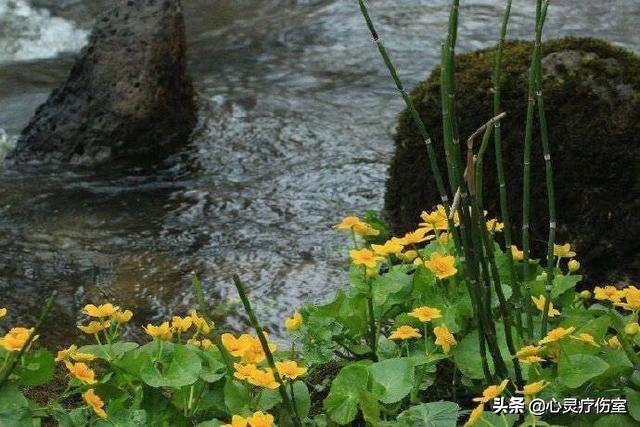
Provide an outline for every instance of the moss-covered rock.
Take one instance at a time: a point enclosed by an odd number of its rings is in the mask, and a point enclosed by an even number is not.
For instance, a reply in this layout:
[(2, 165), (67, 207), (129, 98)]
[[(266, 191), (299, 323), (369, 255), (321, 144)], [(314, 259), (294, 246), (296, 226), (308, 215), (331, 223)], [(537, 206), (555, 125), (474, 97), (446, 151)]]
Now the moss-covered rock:
[[(558, 211), (559, 241), (575, 243), (589, 281), (639, 279), (640, 267), (640, 57), (598, 40), (568, 38), (546, 42), (543, 47), (544, 80), (543, 85), (550, 135)], [(420, 212), (433, 206), (438, 199), (425, 148), (410, 117), (405, 110), (400, 116), (396, 137), (396, 154), (391, 164), (386, 197), (386, 214), (396, 230), (403, 231), (415, 227)], [(521, 225), (522, 193), (522, 165), (528, 65), (532, 45), (526, 42), (510, 42), (506, 47), (503, 69), (503, 108), (508, 114), (502, 124), (503, 147), (512, 222)], [(460, 135), (463, 140), (492, 116), (492, 73), (495, 53), (492, 49), (457, 55), (457, 110)], [(543, 254), (548, 230), (548, 217), (543, 159), (536, 124), (532, 160), (532, 221), (531, 228), (535, 255)], [(411, 95), (435, 143), (441, 169), (445, 170), (442, 142), (441, 110), (439, 76), (441, 71), (437, 68)], [(485, 208), (493, 215), (499, 215), (498, 187), (492, 146), (485, 157)], [(514, 225), (513, 233), (518, 244), (520, 232)]]

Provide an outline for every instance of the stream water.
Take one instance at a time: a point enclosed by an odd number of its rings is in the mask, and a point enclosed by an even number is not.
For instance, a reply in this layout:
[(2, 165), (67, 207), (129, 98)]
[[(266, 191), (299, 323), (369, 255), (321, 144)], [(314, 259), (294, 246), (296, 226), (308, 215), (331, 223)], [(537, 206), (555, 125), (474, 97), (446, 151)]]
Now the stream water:
[[(224, 320), (230, 328), (241, 325), (241, 310), (233, 304), (232, 274), (238, 273), (249, 287), (260, 317), (277, 332), (280, 319), (306, 299), (319, 300), (345, 284), (345, 237), (331, 228), (343, 215), (382, 208), (387, 165), (393, 153), (392, 138), (395, 120), (402, 107), (361, 19), (355, 0), (184, 0), (191, 72), (201, 99), (200, 125), (191, 143), (168, 170), (158, 173), (99, 174), (61, 169), (22, 173), (0, 170), (0, 305), (12, 309), (11, 321), (32, 322), (50, 289), (59, 289), (55, 320), (46, 327), (55, 332), (76, 322), (78, 310), (88, 301), (101, 301), (103, 293), (115, 295), (118, 303), (134, 310), (138, 321), (157, 319), (193, 306), (190, 273), (198, 272), (213, 305), (230, 310)], [(93, 19), (106, 2), (102, 0), (0, 0), (0, 129), (0, 152), (8, 149), (39, 103), (65, 78), (77, 52), (86, 41)], [(372, 0), (369, 7), (408, 87), (415, 85), (436, 63), (448, 13), (447, 0)], [(573, 35), (598, 37), (640, 52), (640, 2), (636, 0), (564, 0), (551, 6), (545, 37)], [(496, 42), (502, 0), (461, 1), (459, 42), (461, 52), (490, 46)], [(535, 1), (516, 0), (509, 38), (531, 38)]]

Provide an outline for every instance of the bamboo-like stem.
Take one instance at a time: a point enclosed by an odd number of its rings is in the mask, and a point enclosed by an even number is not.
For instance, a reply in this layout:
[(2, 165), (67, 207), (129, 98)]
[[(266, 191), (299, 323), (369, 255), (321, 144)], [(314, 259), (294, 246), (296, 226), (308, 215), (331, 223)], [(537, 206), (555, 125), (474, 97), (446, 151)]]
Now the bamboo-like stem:
[[(507, 181), (504, 166), (502, 151), (501, 126), (499, 121), (494, 128), (494, 144), (496, 164), (496, 170), (499, 183), (499, 191), (501, 218), (504, 225), (503, 233), (509, 269), (509, 276), (513, 292), (513, 298), (515, 302), (515, 308), (514, 313), (516, 329), (521, 338), (524, 331), (521, 310), (524, 305), (520, 283), (515, 270), (515, 266), (512, 254), (510, 248), (512, 244), (510, 215), (508, 206)], [(494, 93), (493, 96), (493, 112), (494, 116), (498, 115), (502, 110), (501, 97), (502, 59), (507, 30), (511, 12), (512, 0), (507, 0), (502, 23), (498, 45), (496, 49), (495, 64), (493, 76)]]
[(50, 313), (53, 307), (53, 304), (57, 295), (57, 291), (54, 290), (50, 295), (45, 304), (36, 323), (28, 337), (15, 357), (0, 377), (0, 389), (3, 386), (15, 369), (24, 354), (30, 347), (37, 335), (37, 332), (40, 328)]
[(270, 349), (262, 328), (259, 323), (251, 306), (242, 283), (238, 275), (234, 275), (233, 280), (241, 300), (248, 315), (251, 323), (257, 335), (262, 347), (269, 365), (273, 372), (274, 377), (279, 385), (279, 392), (283, 401), (284, 402), (295, 425), (299, 427), (303, 427), (301, 421), (298, 415), (296, 407), (288, 395), (285, 384), (278, 372), (273, 355)]
[(365, 21), (375, 43), (392, 78), (406, 105), (408, 110), (416, 125), (419, 133), (425, 142), (432, 172), (436, 181), (436, 185), (442, 201), (446, 208), (449, 205), (447, 193), (437, 160), (434, 148), (433, 148), (431, 139), (425, 125), (415, 107), (410, 97), (406, 91), (399, 77), (395, 67), (382, 41), (379, 36), (371, 19), (364, 0), (358, 0), (361, 13)]
[[(514, 356), (517, 351), (513, 340), (511, 319), (507, 300), (504, 294), (496, 261), (494, 251), (494, 244), (485, 223), (483, 215), (483, 206), (482, 202), (483, 198), (483, 161), (485, 152), (489, 142), (493, 125), (506, 115), (506, 113), (502, 113), (492, 119), (487, 124), (481, 145), (474, 164), (475, 172), (476, 196), (474, 199), (474, 208), (481, 234), (486, 256), (489, 262), (491, 276), (498, 299), (505, 332), (505, 338), (510, 355)], [(516, 385), (521, 388), (523, 384), (522, 372), (518, 359), (513, 360), (516, 379)]]
[(442, 50), (441, 71), (441, 91), (443, 114), (444, 146), (450, 175), (449, 180), (453, 193), (460, 186), (460, 206), (458, 210), (460, 221), (460, 232), (462, 239), (461, 251), (467, 266), (465, 272), (469, 282), (469, 290), (471, 298), (478, 300), (476, 305), (479, 333), (483, 335), (492, 358), (497, 375), (503, 377), (507, 376), (507, 369), (500, 352), (493, 322), (491, 317), (490, 300), (490, 292), (487, 292), (488, 286), (487, 277), (481, 278), (480, 272), (485, 270), (479, 267), (483, 261), (481, 241), (469, 211), (470, 204), (468, 196), (468, 187), (463, 177), (461, 155), (458, 140), (455, 136), (455, 116), (454, 107), (455, 91), (454, 60), (457, 31), (458, 0), (453, 0), (450, 13), (448, 34)]
[(203, 317), (207, 323), (211, 326), (211, 336), (214, 343), (220, 352), (224, 363), (227, 369), (227, 373), (232, 376), (235, 370), (233, 364), (233, 359), (222, 342), (220, 334), (213, 327), (214, 323), (211, 316), (203, 295), (201, 282), (198, 277), (194, 274), (192, 280), (192, 284), (194, 289), (194, 293)]
[(368, 289), (367, 302), (369, 322), (370, 336), (370, 345), (372, 353), (373, 360), (377, 361), (378, 358), (377, 353), (377, 332), (375, 318), (372, 291), (372, 285), (366, 276), (366, 270), (365, 273), (365, 279), (368, 283)]
[[(535, 64), (536, 70), (536, 96), (538, 111), (541, 140), (545, 164), (546, 182), (549, 216), (549, 228), (547, 254), (547, 275), (545, 287), (545, 302), (542, 314), (540, 337), (542, 338), (547, 332), (548, 313), (551, 301), (551, 293), (554, 273), (553, 266), (557, 216), (556, 215), (555, 195), (548, 130), (542, 90), (541, 42), (543, 29), (549, 3), (549, 1), (545, 0), (540, 13), (540, 19), (536, 26), (536, 46), (538, 46), (538, 53)], [(543, 0), (538, 0), (539, 5)]]

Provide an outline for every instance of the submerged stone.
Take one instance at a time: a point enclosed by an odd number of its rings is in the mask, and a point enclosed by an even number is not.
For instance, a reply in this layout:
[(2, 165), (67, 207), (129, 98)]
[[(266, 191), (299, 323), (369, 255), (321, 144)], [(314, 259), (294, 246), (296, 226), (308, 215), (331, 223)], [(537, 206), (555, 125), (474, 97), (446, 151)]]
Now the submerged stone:
[(163, 158), (177, 147), (185, 143), (196, 121), (193, 86), (186, 70), (186, 41), (184, 20), (180, 0), (117, 0), (97, 20), (88, 44), (81, 52), (66, 81), (53, 91), (45, 103), (40, 106), (20, 137), (15, 152), (10, 156), (17, 162), (59, 162), (88, 165), (110, 162), (116, 163), (148, 164)]
[[(582, 269), (590, 282), (637, 280), (640, 273), (640, 57), (599, 40), (567, 38), (545, 42), (543, 48), (543, 89), (549, 130), (558, 214), (558, 243), (571, 242), (576, 246)], [(396, 231), (406, 231), (416, 226), (421, 211), (432, 208), (439, 199), (423, 142), (409, 115), (405, 110), (400, 116), (395, 138), (396, 152), (390, 167), (386, 198), (386, 214)], [(520, 246), (522, 199), (522, 170), (527, 91), (527, 73), (532, 45), (526, 42), (507, 43), (504, 56), (502, 90), (502, 108), (508, 114), (501, 124), (505, 167), (514, 240)], [(457, 96), (456, 109), (462, 146), (467, 137), (492, 116), (492, 78), (495, 50), (490, 49), (459, 55), (456, 59)], [(532, 182), (531, 227), (534, 255), (541, 257), (545, 252), (549, 222), (545, 181), (545, 170), (536, 120), (532, 157)], [(439, 68), (413, 90), (411, 96), (434, 141), (442, 172), (446, 175), (442, 143)], [(493, 218), (500, 213), (494, 150), (492, 145), (485, 156), (484, 169), (485, 207)]]

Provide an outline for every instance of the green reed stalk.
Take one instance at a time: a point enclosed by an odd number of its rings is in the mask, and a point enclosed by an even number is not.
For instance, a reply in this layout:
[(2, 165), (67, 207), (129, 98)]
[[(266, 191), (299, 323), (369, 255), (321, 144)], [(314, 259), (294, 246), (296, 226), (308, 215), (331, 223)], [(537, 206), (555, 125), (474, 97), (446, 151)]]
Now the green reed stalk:
[(194, 288), (194, 293), (203, 317), (207, 323), (211, 326), (211, 336), (214, 343), (220, 352), (228, 373), (232, 376), (235, 370), (233, 364), (233, 359), (222, 342), (220, 334), (215, 331), (213, 321), (203, 295), (201, 282), (195, 273), (192, 279), (192, 284)]
[[(494, 251), (494, 243), (486, 227), (482, 212), (483, 212), (483, 163), (484, 155), (490, 139), (492, 129), (506, 113), (501, 114), (493, 118), (487, 123), (481, 146), (479, 150), (475, 164), (475, 174), (476, 194), (474, 206), (478, 220), (478, 226), (482, 230), (481, 234), (491, 273), (491, 276), (498, 299), (504, 327), (507, 346), (511, 356), (515, 355), (517, 350), (515, 346), (512, 334), (512, 328), (509, 305), (503, 291)], [(514, 358), (514, 369), (516, 377), (516, 383), (518, 387), (523, 387), (523, 382), (522, 371), (518, 360)]]
[(40, 328), (49, 315), (53, 307), (53, 304), (57, 295), (57, 291), (53, 290), (46, 302), (34, 327), (20, 350), (0, 377), (0, 389), (9, 378), (16, 368), (17, 365), (22, 358), (24, 354), (30, 347), (34, 340), (36, 339), (37, 333)]
[[(545, 302), (542, 314), (540, 337), (542, 338), (547, 332), (548, 313), (551, 301), (551, 294), (554, 272), (553, 267), (555, 238), (556, 232), (556, 210), (553, 174), (547, 123), (542, 90), (542, 85), (541, 42), (543, 29), (549, 3), (550, 1), (546, 0), (541, 7), (540, 19), (536, 26), (536, 44), (538, 51), (535, 64), (536, 70), (536, 96), (538, 111), (541, 140), (545, 164), (546, 182), (549, 216), (549, 227), (547, 257), (547, 275), (545, 287)], [(539, 6), (543, 0), (538, 0)]]
[[(512, 244), (510, 215), (508, 205), (508, 198), (502, 151), (501, 124), (497, 122), (494, 128), (494, 144), (497, 174), (499, 182), (499, 190), (501, 217), (504, 227), (503, 233), (509, 267), (509, 275), (513, 292), (515, 313), (515, 323), (518, 334), (522, 337), (524, 331), (521, 310), (524, 305), (520, 283), (515, 270), (515, 266), (512, 254), (510, 248)], [(498, 45), (496, 49), (495, 64), (493, 76), (494, 91), (493, 102), (493, 113), (495, 117), (502, 112), (501, 101), (501, 88), (502, 60), (507, 30), (511, 12), (512, 0), (507, 0), (502, 23)]]
[(241, 300), (248, 315), (250, 322), (256, 333), (266, 356), (267, 362), (272, 370), (275, 379), (279, 385), (279, 392), (283, 401), (284, 402), (295, 425), (299, 427), (302, 427), (302, 424), (294, 404), (288, 395), (285, 384), (280, 375), (275, 364), (275, 360), (264, 335), (264, 332), (258, 321), (247, 296), (243, 284), (238, 276), (234, 274), (233, 280)]

